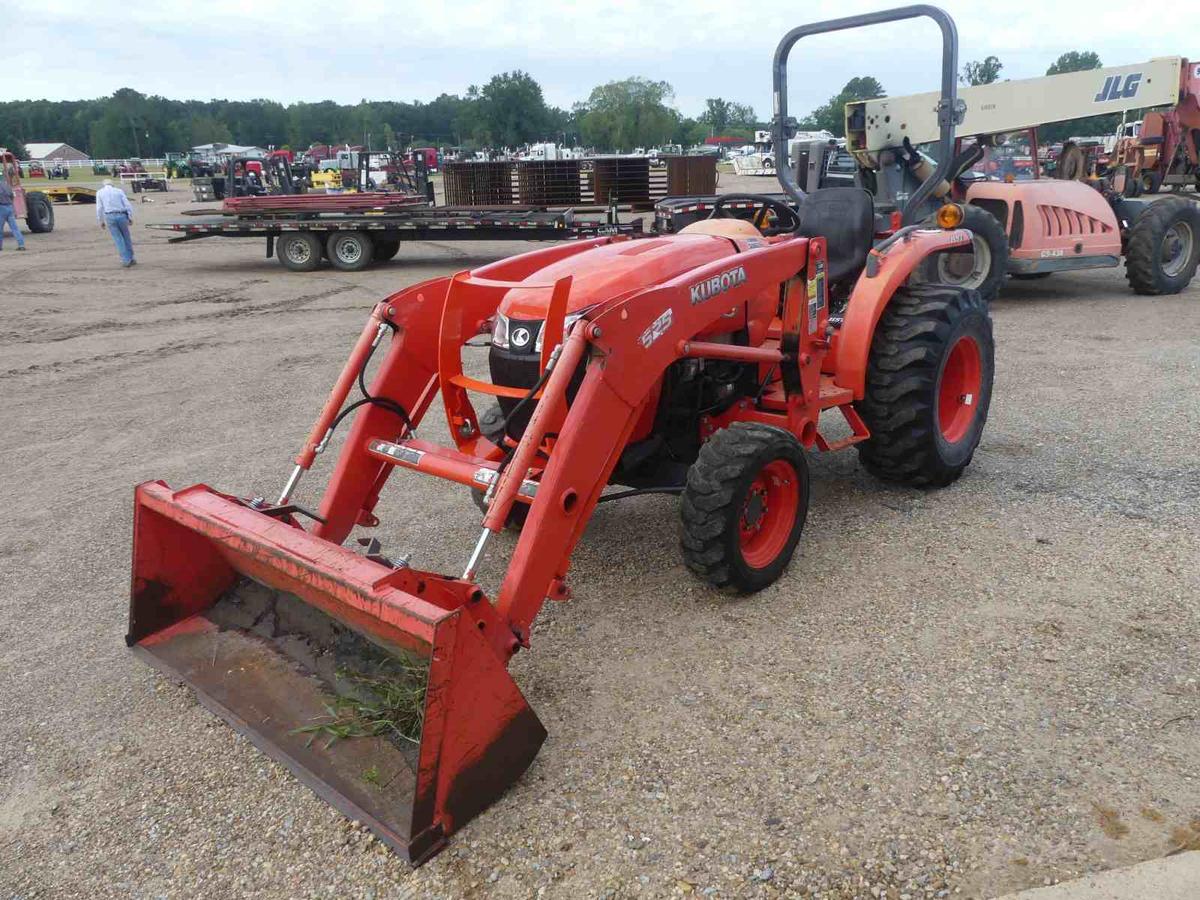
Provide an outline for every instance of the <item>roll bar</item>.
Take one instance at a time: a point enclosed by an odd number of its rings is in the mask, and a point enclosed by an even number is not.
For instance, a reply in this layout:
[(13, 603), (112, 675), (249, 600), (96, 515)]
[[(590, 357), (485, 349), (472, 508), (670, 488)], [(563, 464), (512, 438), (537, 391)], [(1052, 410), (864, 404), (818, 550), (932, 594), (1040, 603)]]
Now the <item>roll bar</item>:
[(773, 113), (772, 128), (775, 151), (777, 176), (786, 193), (799, 202), (805, 197), (791, 169), (790, 158), (786, 151), (789, 122), (787, 114), (787, 63), (790, 52), (799, 39), (813, 35), (921, 17), (932, 18), (941, 30), (943, 41), (942, 56), (941, 97), (937, 109), (940, 132), (937, 168), (912, 195), (903, 210), (903, 224), (909, 224), (937, 185), (946, 178), (951, 166), (956, 125), (960, 124), (965, 110), (957, 98), (958, 37), (955, 22), (944, 10), (930, 5), (920, 4), (799, 26), (786, 34), (777, 46), (773, 60)]

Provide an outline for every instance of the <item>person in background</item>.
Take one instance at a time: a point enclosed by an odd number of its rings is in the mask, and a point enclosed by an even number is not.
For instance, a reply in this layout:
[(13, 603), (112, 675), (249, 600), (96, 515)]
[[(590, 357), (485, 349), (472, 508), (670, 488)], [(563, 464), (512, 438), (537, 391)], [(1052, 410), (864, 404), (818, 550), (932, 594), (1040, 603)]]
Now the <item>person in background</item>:
[(115, 244), (124, 267), (136, 266), (130, 231), (130, 226), (132, 222), (133, 208), (123, 190), (114, 186), (111, 179), (105, 179), (102, 187), (96, 196), (96, 216), (101, 228), (107, 228)]
[(17, 244), (18, 251), (25, 251), (24, 238), (20, 231), (19, 223), (14, 210), (15, 199), (14, 192), (4, 175), (0, 172), (0, 249), (2, 251), (4, 226), (6, 222)]

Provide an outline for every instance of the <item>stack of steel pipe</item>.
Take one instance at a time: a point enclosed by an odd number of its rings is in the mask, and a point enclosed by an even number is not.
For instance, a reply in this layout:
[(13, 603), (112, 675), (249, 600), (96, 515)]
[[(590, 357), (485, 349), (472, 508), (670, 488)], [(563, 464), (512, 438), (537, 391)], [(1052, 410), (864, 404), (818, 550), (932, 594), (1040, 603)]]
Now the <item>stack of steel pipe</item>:
[(331, 194), (311, 193), (295, 195), (270, 195), (230, 198), (223, 200), (222, 214), (245, 217), (277, 214), (353, 212), (385, 211), (403, 207), (427, 204), (427, 198), (418, 195), (395, 192), (363, 192), (359, 193)]

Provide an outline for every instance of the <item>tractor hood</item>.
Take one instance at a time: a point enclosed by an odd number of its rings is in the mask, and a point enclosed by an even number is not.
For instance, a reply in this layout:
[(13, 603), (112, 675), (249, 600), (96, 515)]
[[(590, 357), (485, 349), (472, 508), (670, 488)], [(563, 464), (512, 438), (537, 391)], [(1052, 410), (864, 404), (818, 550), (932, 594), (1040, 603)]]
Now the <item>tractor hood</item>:
[[(570, 274), (572, 280), (566, 312), (570, 315), (590, 308), (599, 303), (626, 296), (661, 283), (699, 266), (738, 253), (738, 246), (728, 238), (704, 234), (694, 234), (614, 242), (555, 262), (531, 274), (524, 283), (548, 285)], [(551, 298), (551, 289), (541, 290), (510, 290), (499, 305), (498, 312), (509, 319), (545, 320)]]

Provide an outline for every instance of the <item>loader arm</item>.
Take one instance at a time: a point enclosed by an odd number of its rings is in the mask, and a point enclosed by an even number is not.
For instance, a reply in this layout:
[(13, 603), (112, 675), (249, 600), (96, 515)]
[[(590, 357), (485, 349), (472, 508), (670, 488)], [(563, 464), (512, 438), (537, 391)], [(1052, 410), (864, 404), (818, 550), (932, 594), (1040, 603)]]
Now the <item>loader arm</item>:
[[(669, 366), (687, 354), (687, 341), (764, 290), (775, 288), (797, 275), (806, 265), (809, 241), (797, 238), (719, 260), (607, 306), (573, 330), (567, 344), (590, 350), (586, 375), (560, 427), (554, 447), (540, 481), (536, 497), (498, 595), (497, 610), (523, 645), (528, 641), (529, 629), (545, 598), (561, 599), (570, 557), (618, 461), (646, 399)], [(521, 441), (537, 447), (556, 422), (553, 418), (529, 424)], [(732, 286), (706, 296), (695, 288), (714, 283)], [(513, 471), (509, 491), (513, 492), (523, 472)], [(500, 487), (492, 503), (502, 504), (506, 499)], [(552, 379), (544, 397), (552, 398), (556, 385)], [(570, 372), (563, 366), (561, 384), (563, 391)]]

